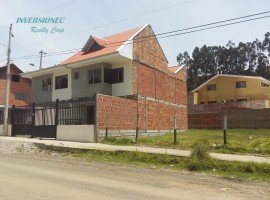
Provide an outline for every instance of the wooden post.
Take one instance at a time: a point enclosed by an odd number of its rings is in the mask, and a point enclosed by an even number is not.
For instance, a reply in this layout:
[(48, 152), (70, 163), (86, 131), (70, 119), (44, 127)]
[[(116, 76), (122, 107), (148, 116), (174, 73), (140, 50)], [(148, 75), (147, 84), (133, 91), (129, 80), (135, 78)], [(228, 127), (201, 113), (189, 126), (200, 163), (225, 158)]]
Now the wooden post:
[(177, 133), (176, 120), (176, 116), (174, 116), (174, 144), (178, 143), (177, 142)]
[(224, 116), (223, 119), (223, 131), (224, 145), (228, 144), (227, 143), (227, 116)]

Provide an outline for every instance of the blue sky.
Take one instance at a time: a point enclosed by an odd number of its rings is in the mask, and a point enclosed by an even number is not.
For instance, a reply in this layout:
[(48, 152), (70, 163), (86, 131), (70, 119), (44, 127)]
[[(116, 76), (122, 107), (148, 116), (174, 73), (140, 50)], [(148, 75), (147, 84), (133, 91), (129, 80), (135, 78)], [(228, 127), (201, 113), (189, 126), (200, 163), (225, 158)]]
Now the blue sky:
[[(36, 70), (39, 63), (39, 58), (23, 59), (15, 59), (15, 57), (19, 57), (31, 55), (39, 55), (38, 52), (42, 49), (46, 52), (53, 52), (82, 47), (90, 35), (102, 37), (127, 30), (136, 27), (150, 23), (156, 34), (173, 30), (194, 26), (225, 19), (232, 18), (269, 10), (270, 6), (270, 0), (189, 0), (138, 0), (134, 1), (128, 0), (61, 0), (54, 1), (26, 0), (0, 0), (0, 43), (7, 45), (8, 39), (8, 28), (10, 23), (13, 23), (13, 33), (15, 37), (12, 40), (12, 54), (13, 62), (25, 71), (29, 71)], [(175, 65), (177, 53), (186, 51), (191, 52), (196, 46), (200, 47), (205, 44), (208, 45), (224, 45), (230, 40), (237, 43), (241, 41), (252, 41), (256, 38), (262, 39), (265, 33), (270, 30), (270, 18), (260, 20), (216, 29), (163, 39), (159, 41), (169, 61), (169, 65)], [(30, 24), (15, 24), (17, 17), (35, 17), (65, 17), (65, 23), (54, 25)], [(64, 60), (71, 55), (59, 55), (43, 58), (43, 67), (53, 66)], [(54, 27), (64, 28), (64, 32), (55, 34), (47, 33), (34, 33), (30, 31), (32, 26), (43, 27), (47, 27), (49, 30)], [(6, 64), (6, 48), (0, 44), (0, 65)], [(29, 63), (34, 63), (36, 67), (30, 66)]]

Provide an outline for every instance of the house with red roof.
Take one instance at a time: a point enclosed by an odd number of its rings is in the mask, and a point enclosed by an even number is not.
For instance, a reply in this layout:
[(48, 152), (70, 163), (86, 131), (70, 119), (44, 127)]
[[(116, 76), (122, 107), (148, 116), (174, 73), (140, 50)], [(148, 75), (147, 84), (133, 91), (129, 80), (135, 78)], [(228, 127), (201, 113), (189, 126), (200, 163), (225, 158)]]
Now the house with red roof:
[(144, 25), (127, 31), (102, 38), (94, 36), (90, 36), (82, 49), (58, 65), (22, 74), (23, 77), (32, 79), (32, 97), (35, 102), (76, 99), (83, 97), (95, 97), (96, 103), (97, 130), (104, 130), (109, 127), (112, 130), (133, 130), (139, 127), (142, 130), (160, 131), (171, 130), (175, 126), (183, 130), (187, 128), (187, 96), (185, 74), (185, 67), (176, 66), (172, 68), (168, 67), (168, 61), (150, 25)]

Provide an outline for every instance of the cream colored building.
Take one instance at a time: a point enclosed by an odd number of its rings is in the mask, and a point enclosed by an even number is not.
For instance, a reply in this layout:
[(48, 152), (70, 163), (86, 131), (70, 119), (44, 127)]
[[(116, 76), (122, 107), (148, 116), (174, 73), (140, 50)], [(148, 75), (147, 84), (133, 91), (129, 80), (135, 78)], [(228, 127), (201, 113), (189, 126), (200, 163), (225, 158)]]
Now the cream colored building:
[(265, 107), (269, 109), (270, 91), (270, 81), (266, 79), (261, 77), (247, 76), (231, 75), (223, 74), (218, 74), (213, 77), (192, 91), (193, 95), (194, 103), (195, 104), (224, 103), (225, 102), (239, 102), (255, 100), (261, 100), (265, 102)]

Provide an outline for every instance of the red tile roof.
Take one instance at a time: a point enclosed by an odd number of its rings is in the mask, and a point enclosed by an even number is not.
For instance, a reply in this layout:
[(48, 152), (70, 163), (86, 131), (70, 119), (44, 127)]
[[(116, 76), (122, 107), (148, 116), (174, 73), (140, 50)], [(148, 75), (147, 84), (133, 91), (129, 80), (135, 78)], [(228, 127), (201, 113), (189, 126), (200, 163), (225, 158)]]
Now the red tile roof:
[(169, 70), (174, 73), (181, 67), (178, 65), (174, 66), (169, 67)]
[(99, 50), (93, 52), (85, 53), (81, 51), (78, 52), (66, 60), (61, 64), (64, 64), (71, 63), (84, 60), (87, 59), (96, 57), (112, 53), (117, 51), (117, 49), (133, 36), (133, 35), (139, 31), (142, 27), (138, 27), (124, 32), (109, 36), (101, 39), (102, 38), (93, 37), (96, 41), (96, 42), (105, 47)]
[(187, 68), (187, 66), (181, 66), (178, 65), (174, 66), (168, 67), (169, 71), (173, 72), (174, 73), (178, 72), (177, 73), (180, 71), (188, 69)]

